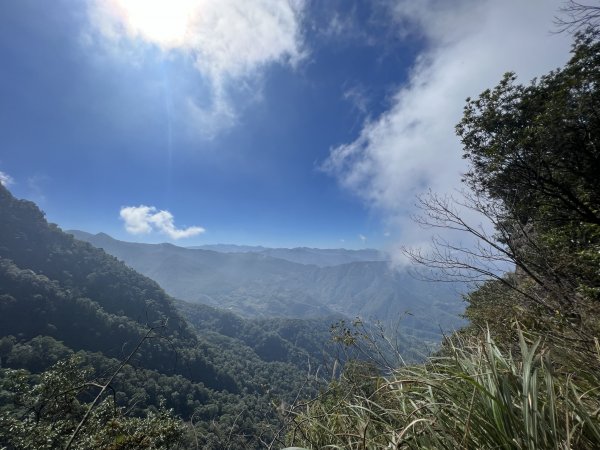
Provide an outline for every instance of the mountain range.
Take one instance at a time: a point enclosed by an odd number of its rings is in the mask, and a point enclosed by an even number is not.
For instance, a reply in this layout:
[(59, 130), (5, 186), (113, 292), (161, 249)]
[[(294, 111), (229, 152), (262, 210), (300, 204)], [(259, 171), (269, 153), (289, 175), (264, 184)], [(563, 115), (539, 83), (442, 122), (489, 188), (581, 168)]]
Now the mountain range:
[(370, 249), (350, 250), (341, 248), (337, 249), (323, 249), (303, 247), (289, 248), (271, 248), (260, 246), (250, 246), (230, 244), (207, 244), (207, 245), (188, 247), (187, 248), (194, 249), (211, 250), (222, 253), (257, 253), (268, 256), (302, 264), (312, 264), (320, 267), (333, 266), (352, 262), (365, 261), (387, 261), (390, 257), (385, 253), (375, 249)]
[[(86, 241), (123, 261), (129, 266), (156, 281), (173, 297), (194, 303), (200, 303), (226, 309), (247, 318), (317, 318), (329, 316), (352, 318), (359, 317), (370, 322), (381, 321), (387, 327), (399, 327), (401, 333), (432, 344), (438, 342), (442, 332), (452, 331), (464, 323), (460, 317), (463, 306), (460, 295), (455, 286), (424, 282), (413, 277), (408, 271), (395, 268), (377, 250), (369, 250), (271, 249), (263, 247), (239, 247), (227, 245), (210, 246), (213, 249), (180, 247), (170, 244), (147, 244), (119, 241), (104, 233), (94, 234), (71, 230), (73, 236)], [(298, 259), (311, 260), (311, 264), (298, 263)], [(340, 264), (333, 264), (334, 258)], [(371, 257), (376, 260), (364, 260)]]

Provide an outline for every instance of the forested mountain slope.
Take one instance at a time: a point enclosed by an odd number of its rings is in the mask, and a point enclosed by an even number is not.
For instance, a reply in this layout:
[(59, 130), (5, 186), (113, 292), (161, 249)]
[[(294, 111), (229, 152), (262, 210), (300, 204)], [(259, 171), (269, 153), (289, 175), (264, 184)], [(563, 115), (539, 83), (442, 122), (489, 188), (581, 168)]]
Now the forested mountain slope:
[[(117, 404), (126, 408), (133, 416), (146, 414), (162, 405), (185, 421), (193, 415), (200, 441), (207, 448), (221, 448), (225, 439), (236, 448), (259, 448), (257, 436), (268, 437), (279, 424), (273, 402), (293, 398), (303, 388), (308, 396), (313, 388), (306, 380), (308, 368), (331, 362), (331, 346), (323, 345), (318, 352), (318, 341), (327, 339), (329, 324), (324, 322), (298, 323), (297, 335), (304, 327), (314, 332), (313, 340), (308, 342), (278, 333), (278, 329), (262, 327), (260, 323), (249, 323), (232, 314), (191, 305), (185, 308), (189, 317), (195, 317), (194, 327), (179, 313), (174, 301), (155, 282), (136, 272), (105, 252), (62, 232), (57, 226), (47, 223), (42, 212), (32, 202), (15, 199), (5, 187), (0, 186), (0, 420), (7, 428), (21, 422), (12, 415), (23, 409), (12, 402), (15, 387), (12, 369), (25, 369), (25, 383), (34, 383), (37, 377), (26, 378), (76, 354), (80, 372), (100, 376), (113, 370), (153, 327), (152, 339), (146, 339), (113, 383)], [(12, 436), (0, 433), (0, 445)]]

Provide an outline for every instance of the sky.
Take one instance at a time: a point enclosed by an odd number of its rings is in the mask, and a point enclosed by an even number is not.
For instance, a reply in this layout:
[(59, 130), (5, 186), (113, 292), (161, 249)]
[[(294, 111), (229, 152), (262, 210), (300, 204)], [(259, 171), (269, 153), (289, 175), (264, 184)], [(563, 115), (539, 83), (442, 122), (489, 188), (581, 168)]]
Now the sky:
[(52, 0), (4, 0), (0, 2), (0, 181), (18, 197), (32, 200), (61, 228), (107, 233), (119, 239), (141, 242), (170, 242), (186, 246), (221, 243), (282, 247), (359, 248), (369, 247), (392, 250), (400, 245), (417, 246), (429, 240), (428, 232), (411, 221), (416, 195), (430, 190), (444, 195), (460, 188), (460, 176), (466, 169), (454, 127), (461, 117), (464, 100), (496, 85), (506, 71), (514, 71), (523, 84), (567, 62), (572, 36), (557, 31), (553, 21), (562, 2), (549, 0), (327, 0)]

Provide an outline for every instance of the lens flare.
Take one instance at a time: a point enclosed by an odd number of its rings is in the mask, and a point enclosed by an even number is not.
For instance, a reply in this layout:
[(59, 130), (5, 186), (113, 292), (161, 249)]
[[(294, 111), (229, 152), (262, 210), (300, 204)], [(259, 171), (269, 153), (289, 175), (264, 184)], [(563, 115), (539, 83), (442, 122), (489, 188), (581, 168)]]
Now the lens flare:
[(139, 36), (164, 48), (172, 48), (184, 45), (194, 14), (198, 8), (198, 0), (110, 0), (112, 10), (119, 18), (129, 33), (135, 36)]

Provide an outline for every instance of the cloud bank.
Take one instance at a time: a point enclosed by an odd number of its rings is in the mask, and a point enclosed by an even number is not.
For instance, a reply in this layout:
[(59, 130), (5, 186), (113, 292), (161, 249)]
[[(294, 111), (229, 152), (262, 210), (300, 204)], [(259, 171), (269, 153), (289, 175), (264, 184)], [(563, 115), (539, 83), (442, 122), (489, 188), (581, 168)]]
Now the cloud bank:
[(506, 71), (515, 71), (522, 83), (564, 64), (568, 58), (570, 35), (552, 34), (553, 18), (561, 2), (540, 0), (472, 1), (445, 2), (441, 1), (401, 1), (389, 6), (400, 33), (405, 36), (416, 33), (425, 39), (426, 47), (412, 68), (408, 83), (395, 92), (389, 109), (376, 119), (365, 123), (357, 139), (332, 149), (322, 167), (345, 187), (383, 214), (387, 227), (403, 245), (420, 246), (429, 241), (429, 236), (408, 218), (414, 211), (415, 196), (428, 190), (443, 194), (453, 192), (460, 184), (461, 173), (465, 172), (465, 163), (462, 159), (460, 143), (454, 132), (455, 124), (460, 120), (466, 97), (476, 97), (484, 89), (494, 87)]
[(0, 171), (0, 184), (6, 187), (7, 187), (14, 183), (14, 179), (11, 176), (4, 172)]
[(304, 55), (301, 28), (305, 0), (255, 0), (251, 2), (238, 0), (93, 0), (89, 10), (91, 22), (105, 39), (117, 46), (130, 47), (136, 43), (143, 42), (154, 46), (166, 53), (181, 52), (188, 57), (210, 87), (211, 100), (188, 97), (186, 106), (201, 130), (210, 135), (235, 123), (237, 113), (230, 94), (232, 90), (245, 89), (249, 92), (255, 92), (258, 88), (263, 70), (271, 64), (286, 64), (295, 65)]
[(136, 206), (121, 207), (120, 216), (125, 223), (125, 227), (126, 231), (132, 234), (148, 234), (155, 230), (168, 236), (172, 239), (178, 239), (191, 237), (205, 232), (204, 228), (196, 226), (192, 226), (184, 229), (175, 228), (173, 215), (169, 211), (163, 210), (158, 210), (154, 207), (142, 205)]

